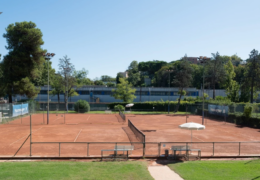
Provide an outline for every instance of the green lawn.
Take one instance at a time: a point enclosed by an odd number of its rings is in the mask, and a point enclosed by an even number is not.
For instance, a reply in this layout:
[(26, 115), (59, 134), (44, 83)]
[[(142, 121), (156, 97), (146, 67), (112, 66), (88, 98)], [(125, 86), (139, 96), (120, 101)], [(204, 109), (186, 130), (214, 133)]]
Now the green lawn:
[(32, 179), (36, 180), (62, 179), (67, 180), (71, 179), (76, 180), (139, 180), (151, 180), (153, 179), (150, 175), (147, 169), (147, 164), (144, 162), (81, 162), (69, 162), (71, 161), (55, 162), (43, 162), (0, 162), (0, 179), (2, 180), (6, 179), (15, 180), (25, 180)]
[(188, 180), (260, 180), (260, 160), (258, 159), (259, 160), (227, 161), (193, 161), (181, 163), (169, 164), (168, 166), (181, 176), (183, 179)]

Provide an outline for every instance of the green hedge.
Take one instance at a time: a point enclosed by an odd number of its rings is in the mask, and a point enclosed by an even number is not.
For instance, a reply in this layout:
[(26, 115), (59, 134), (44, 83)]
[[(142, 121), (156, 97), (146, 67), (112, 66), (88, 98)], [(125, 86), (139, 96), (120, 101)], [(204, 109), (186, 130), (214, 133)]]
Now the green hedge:
[[(134, 103), (134, 106), (130, 109), (137, 111), (154, 111), (152, 110), (159, 111), (168, 111), (168, 102), (155, 101), (152, 101), (148, 102), (138, 102)], [(178, 112), (179, 111), (185, 112), (186, 110), (186, 106), (195, 105), (195, 104), (193, 101), (192, 103), (185, 101), (181, 101), (180, 104)], [(110, 109), (114, 109), (114, 106), (117, 105), (121, 105), (125, 107), (127, 103), (121, 102), (117, 103), (119, 102), (115, 103), (111, 103), (108, 105)], [(178, 102), (176, 101), (170, 101), (170, 111), (173, 111), (176, 106), (177, 106)], [(154, 110), (153, 108), (154, 106)]]

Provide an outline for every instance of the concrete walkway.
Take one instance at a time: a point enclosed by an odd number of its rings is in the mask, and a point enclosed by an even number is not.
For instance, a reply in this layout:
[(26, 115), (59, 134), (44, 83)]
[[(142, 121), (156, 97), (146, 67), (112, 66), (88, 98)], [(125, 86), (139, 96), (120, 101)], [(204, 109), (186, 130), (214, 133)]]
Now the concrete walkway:
[(148, 169), (152, 177), (156, 180), (183, 180), (183, 178), (182, 178), (176, 173), (167, 166), (165, 165), (159, 165), (155, 163), (152, 164), (154, 165), (149, 166)]

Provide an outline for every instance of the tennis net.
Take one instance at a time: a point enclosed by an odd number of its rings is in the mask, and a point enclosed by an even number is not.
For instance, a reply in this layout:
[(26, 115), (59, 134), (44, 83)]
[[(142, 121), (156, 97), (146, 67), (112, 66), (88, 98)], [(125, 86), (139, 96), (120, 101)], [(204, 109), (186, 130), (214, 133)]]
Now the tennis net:
[(125, 114), (119, 110), (119, 114), (125, 123), (126, 119)]
[(129, 120), (128, 121), (128, 127), (130, 128), (137, 138), (139, 140), (144, 143), (145, 143), (145, 136), (140, 130), (135, 127), (133, 123)]

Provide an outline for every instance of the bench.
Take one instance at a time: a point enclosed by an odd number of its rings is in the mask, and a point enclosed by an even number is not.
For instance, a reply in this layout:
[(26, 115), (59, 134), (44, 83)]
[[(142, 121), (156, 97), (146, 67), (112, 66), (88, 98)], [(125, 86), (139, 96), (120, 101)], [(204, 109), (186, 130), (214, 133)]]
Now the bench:
[[(173, 152), (173, 158), (176, 159), (177, 157), (177, 150), (178, 152), (179, 150), (180, 154), (178, 154), (178, 157), (183, 157), (187, 160), (189, 161), (190, 157), (194, 157), (200, 160), (201, 158), (201, 150), (199, 149), (190, 149), (190, 146), (172, 146), (171, 149)], [(193, 151), (195, 151), (199, 154), (196, 155), (192, 154)], [(181, 151), (182, 152), (185, 151), (185, 154), (182, 154)]]
[[(117, 158), (126, 158), (126, 160), (128, 160), (128, 150), (123, 150), (126, 151), (127, 151), (126, 156), (123, 152), (123, 154), (118, 154), (118, 151), (122, 151), (122, 150), (108, 149), (102, 149), (101, 152), (101, 161), (105, 158), (110, 158), (114, 160)], [(108, 156), (103, 153), (105, 151), (112, 151), (115, 152), (111, 155), (108, 155)]]
[[(134, 151), (134, 146), (130, 145), (115, 145), (114, 149), (102, 149), (101, 152), (101, 160), (102, 162), (103, 158), (113, 158), (115, 160), (117, 158), (126, 158), (128, 161), (129, 152), (129, 150), (131, 155), (132, 151), (133, 149)], [(102, 152), (106, 151), (104, 152), (108, 151), (112, 151), (114, 152), (111, 157), (111, 155), (107, 156), (104, 156), (104, 153)], [(122, 154), (118, 154), (119, 151), (121, 151), (124, 153)], [(127, 152), (125, 156), (125, 151)]]
[[(199, 149), (190, 149), (190, 153), (191, 151), (190, 155), (189, 153), (187, 157), (188, 158), (188, 162), (192, 156), (193, 157), (197, 159), (197, 160), (201, 160), (201, 150)], [(192, 151), (193, 152), (196, 151), (197, 152), (197, 156), (196, 154), (192, 154)]]
[(122, 151), (123, 151), (124, 154), (124, 151), (130, 151), (130, 155), (134, 149), (134, 146), (130, 145), (115, 145), (115, 150)]

